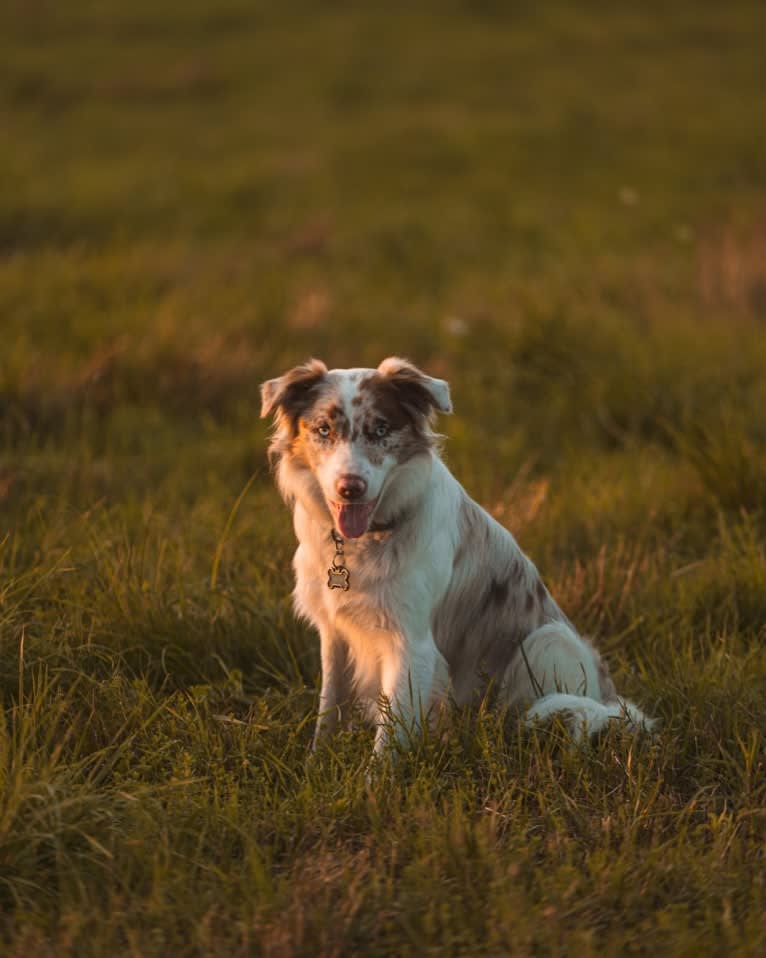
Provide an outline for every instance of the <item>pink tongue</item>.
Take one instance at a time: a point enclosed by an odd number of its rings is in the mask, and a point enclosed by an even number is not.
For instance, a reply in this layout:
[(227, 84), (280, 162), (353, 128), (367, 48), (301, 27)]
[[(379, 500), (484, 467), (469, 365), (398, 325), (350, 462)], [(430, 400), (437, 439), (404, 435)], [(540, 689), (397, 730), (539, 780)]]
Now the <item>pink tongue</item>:
[(367, 530), (375, 502), (336, 505), (334, 509), (339, 533), (346, 538), (356, 538), (364, 534)]

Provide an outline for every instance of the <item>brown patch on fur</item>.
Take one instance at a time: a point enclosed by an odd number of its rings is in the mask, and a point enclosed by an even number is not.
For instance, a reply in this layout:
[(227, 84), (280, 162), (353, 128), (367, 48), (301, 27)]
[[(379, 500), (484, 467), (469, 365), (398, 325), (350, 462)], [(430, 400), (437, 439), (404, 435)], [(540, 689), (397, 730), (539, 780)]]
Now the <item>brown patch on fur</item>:
[(322, 385), (327, 369), (321, 361), (314, 359), (292, 369), (276, 380), (270, 380), (261, 386), (262, 400), (261, 416), (265, 417), (275, 409), (288, 420), (294, 430), (301, 413), (315, 400)]
[[(295, 435), (290, 444), (291, 454), (312, 468), (316, 468), (323, 453), (338, 442), (347, 440), (350, 432), (350, 424), (341, 406), (332, 397), (327, 405), (320, 403), (304, 411), (297, 424)], [(320, 437), (316, 431), (316, 425), (321, 422), (328, 424), (331, 430), (327, 437)]]
[(507, 602), (509, 594), (509, 582), (500, 580), (493, 578), (490, 583), (485, 599), (486, 606), (503, 606)]
[[(438, 644), (443, 634), (445, 654), (453, 674), (461, 676), (454, 689), (457, 700), (464, 703), (473, 692), (485, 689), (488, 681), (501, 678), (523, 639), (538, 623), (539, 615), (535, 609), (530, 613), (524, 610), (524, 598), (530, 593), (534, 606), (534, 589), (521, 584), (528, 581), (523, 559), (494, 538), (502, 534), (489, 523), (481, 510), (467, 497), (461, 502), (459, 516), (459, 536), (453, 561), (453, 579), (449, 590), (432, 623)], [(476, 578), (475, 562), (483, 556), (492, 557), (491, 574), (482, 582)]]
[(314, 464), (314, 457), (311, 456), (312, 451), (311, 434), (305, 422), (301, 421), (298, 426), (298, 431), (290, 443), (289, 447), (291, 456), (294, 460), (311, 468)]
[(384, 376), (376, 372), (361, 382), (359, 388), (361, 397), (363, 390), (370, 397), (364, 405), (376, 410), (396, 429), (409, 425), (421, 432), (434, 408), (433, 399), (420, 376), (404, 375)]
[(317, 439), (322, 445), (348, 439), (351, 431), (351, 426), (343, 408), (335, 397), (331, 395), (325, 404), (319, 401), (304, 412), (301, 423), (305, 425), (312, 431), (321, 422), (326, 422), (331, 428), (331, 435), (323, 440)]
[[(416, 402), (417, 391), (408, 396), (407, 389), (399, 390), (394, 381), (382, 376), (376, 372), (360, 382), (358, 395), (360, 407), (370, 413), (374, 412), (389, 423), (393, 429), (400, 429), (407, 425), (418, 426), (430, 408), (430, 396), (428, 403)], [(428, 395), (421, 386), (420, 391)]]
[[(421, 412), (385, 377), (375, 372), (360, 381), (359, 390), (351, 401), (356, 410), (351, 438), (354, 442), (363, 435), (369, 442), (368, 457), (373, 464), (378, 464), (388, 455), (392, 455), (400, 464), (431, 448), (433, 444), (433, 437), (428, 426), (427, 413)], [(375, 437), (375, 429), (380, 421), (386, 422), (390, 430), (388, 435), (379, 439)]]
[[(324, 415), (330, 420), (334, 420), (340, 417), (345, 417), (342, 407), (335, 402), (324, 411)], [(316, 410), (317, 414), (321, 415), (323, 410)]]

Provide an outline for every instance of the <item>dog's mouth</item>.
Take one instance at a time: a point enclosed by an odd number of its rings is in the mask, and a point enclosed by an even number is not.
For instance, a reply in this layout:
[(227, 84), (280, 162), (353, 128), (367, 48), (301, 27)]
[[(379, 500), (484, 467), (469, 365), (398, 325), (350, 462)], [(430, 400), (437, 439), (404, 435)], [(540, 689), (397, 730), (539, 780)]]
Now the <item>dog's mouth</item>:
[(377, 497), (374, 501), (362, 503), (346, 503), (330, 502), (331, 509), (337, 529), (341, 536), (348, 539), (358, 538), (367, 531), (374, 511), (378, 501)]

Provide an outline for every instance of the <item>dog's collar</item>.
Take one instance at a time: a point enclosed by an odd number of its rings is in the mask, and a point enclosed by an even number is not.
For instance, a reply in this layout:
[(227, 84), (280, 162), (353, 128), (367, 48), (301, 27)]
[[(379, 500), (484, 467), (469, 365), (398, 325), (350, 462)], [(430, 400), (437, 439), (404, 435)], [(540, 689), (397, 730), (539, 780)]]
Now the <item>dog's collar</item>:
[[(333, 526), (330, 533), (335, 546), (335, 554), (328, 572), (328, 588), (346, 591), (350, 590), (350, 572), (345, 564), (344, 539)], [(372, 533), (389, 532), (394, 530), (402, 521), (402, 516), (396, 516), (385, 522), (372, 523), (365, 534)]]
[(386, 532), (391, 531), (397, 526), (397, 518), (395, 517), (386, 522), (372, 523), (367, 530), (368, 533)]

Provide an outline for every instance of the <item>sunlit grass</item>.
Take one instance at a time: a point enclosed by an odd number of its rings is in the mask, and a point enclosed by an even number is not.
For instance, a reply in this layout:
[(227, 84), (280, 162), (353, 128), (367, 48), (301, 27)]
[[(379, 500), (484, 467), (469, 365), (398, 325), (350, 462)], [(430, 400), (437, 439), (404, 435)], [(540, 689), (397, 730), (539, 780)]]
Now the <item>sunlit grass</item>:
[[(124, 955), (761, 954), (765, 946), (766, 527), (765, 144), (761, 133), (764, 12), (759, 4), (680, 4), (652, 11), (629, 4), (394, 3), (381, 8), (302, 2), (32, 4), (13, 0), (0, 15), (0, 100), (3, 110), (0, 234), (0, 951), (9, 955)], [(319, 669), (316, 639), (290, 613), (292, 529), (265, 465), (266, 426), (258, 420), (258, 382), (313, 354), (333, 365), (377, 364), (388, 353), (401, 353), (451, 381), (456, 414), (440, 423), (452, 471), (521, 541), (570, 617), (603, 648), (619, 687), (663, 721), (656, 739), (634, 738), (616, 727), (594, 746), (573, 751), (562, 727), (526, 731), (490, 707), (448, 716), (445, 736), (429, 735), (375, 776), (366, 775), (372, 733), (359, 724), (308, 759)]]

